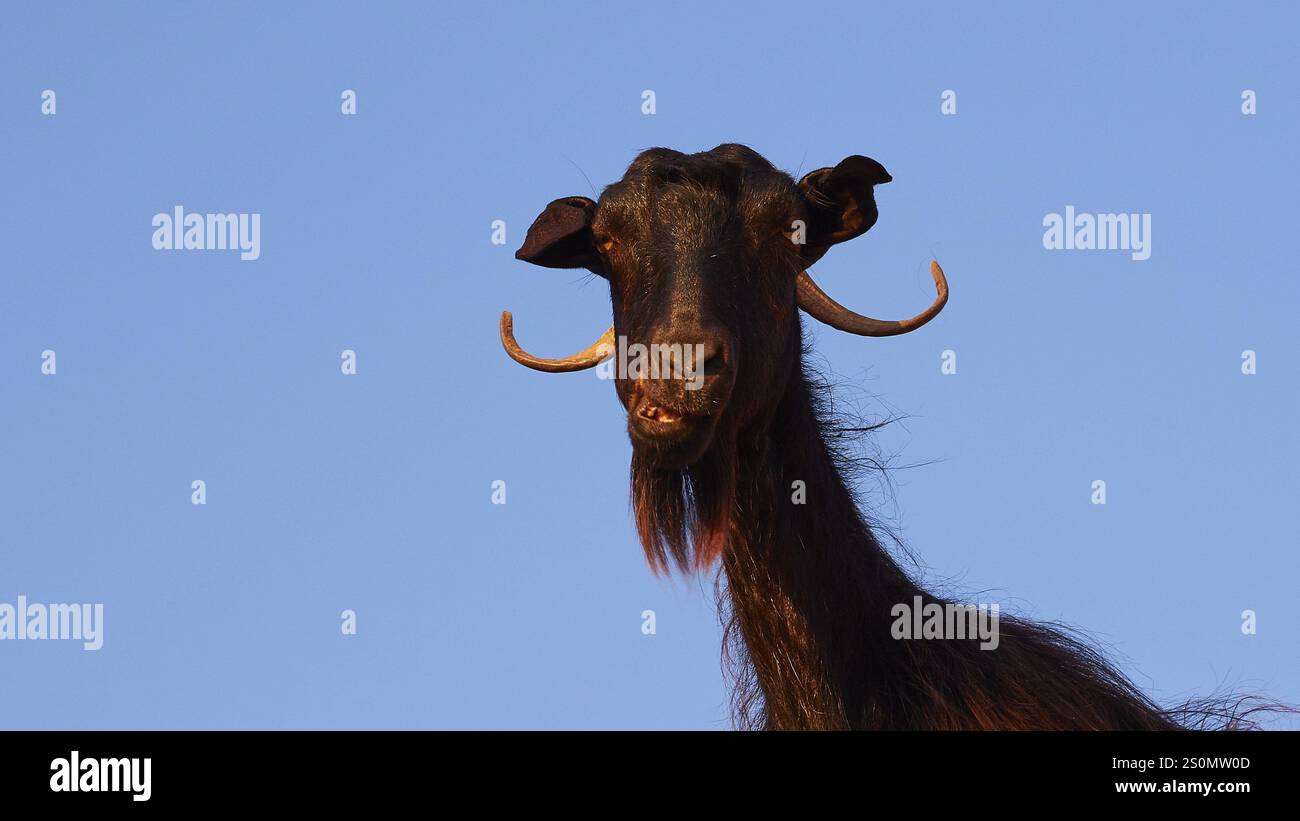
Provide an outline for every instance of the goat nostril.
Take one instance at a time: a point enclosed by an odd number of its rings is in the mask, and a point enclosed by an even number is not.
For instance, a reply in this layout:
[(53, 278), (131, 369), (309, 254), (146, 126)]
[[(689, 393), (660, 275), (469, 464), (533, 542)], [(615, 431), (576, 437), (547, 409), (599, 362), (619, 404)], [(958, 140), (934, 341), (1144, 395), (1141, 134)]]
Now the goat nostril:
[(716, 332), (693, 330), (677, 330), (672, 333), (651, 336), (655, 341), (646, 344), (644, 358), (648, 366), (642, 372), (642, 378), (659, 379), (685, 379), (691, 382), (725, 374), (734, 365), (729, 343), (729, 338)]
[(724, 371), (728, 363), (726, 344), (716, 341), (705, 342), (702, 348), (702, 354), (701, 371), (704, 376), (714, 376)]

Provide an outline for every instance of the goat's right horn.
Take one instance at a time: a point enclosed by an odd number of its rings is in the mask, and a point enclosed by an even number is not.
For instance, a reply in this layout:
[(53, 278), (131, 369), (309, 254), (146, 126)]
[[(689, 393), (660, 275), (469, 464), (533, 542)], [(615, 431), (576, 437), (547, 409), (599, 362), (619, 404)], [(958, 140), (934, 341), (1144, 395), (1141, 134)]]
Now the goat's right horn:
[(798, 304), (805, 311), (818, 320), (839, 330), (859, 335), (877, 337), (896, 335), (916, 330), (938, 315), (947, 302), (949, 292), (944, 272), (936, 261), (931, 262), (931, 272), (936, 286), (937, 298), (925, 311), (909, 319), (893, 321), (879, 320), (856, 313), (838, 303), (819, 288), (806, 271), (799, 273), (797, 281)]
[(597, 341), (585, 349), (569, 357), (558, 359), (548, 359), (537, 357), (523, 350), (514, 337), (512, 315), (510, 311), (503, 311), (500, 321), (500, 337), (507, 354), (518, 363), (535, 370), (554, 373), (576, 371), (590, 368), (611, 357), (615, 351), (615, 333), (612, 324)]

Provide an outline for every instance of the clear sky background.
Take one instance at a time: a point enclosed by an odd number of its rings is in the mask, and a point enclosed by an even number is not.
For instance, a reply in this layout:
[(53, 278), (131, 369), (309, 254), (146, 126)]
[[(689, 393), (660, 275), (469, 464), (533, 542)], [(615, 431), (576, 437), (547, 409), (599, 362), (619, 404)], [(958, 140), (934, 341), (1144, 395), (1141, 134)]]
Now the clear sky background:
[[(742, 141), (795, 174), (866, 153), (896, 178), (878, 191), (881, 219), (869, 236), (833, 250), (816, 268), (822, 285), (847, 305), (880, 317), (911, 315), (930, 302), (929, 259), (943, 262), (953, 293), (944, 315), (918, 333), (891, 339), (850, 338), (808, 321), (823, 363), (870, 412), (908, 417), (877, 440), (903, 466), (868, 498), (922, 560), (925, 580), (1019, 612), (1086, 627), (1141, 686), (1164, 703), (1229, 687), (1300, 702), (1297, 510), (1300, 291), (1294, 257), (1299, 13), (1293, 4), (1022, 5), (817, 3), (710, 10), (707, 3), (473, 4), (8, 4), (0, 28), (0, 601), (103, 602), (107, 635), (98, 653), (71, 642), (0, 642), (0, 728), (720, 728), (728, 725), (711, 579), (655, 579), (645, 566), (628, 511), (626, 422), (611, 385), (588, 373), (546, 376), (511, 363), (496, 338), (499, 311), (513, 309), (521, 342), (542, 355), (565, 355), (591, 342), (610, 320), (604, 282), (513, 260), (528, 225), (549, 199), (599, 190), (647, 146), (695, 151)], [(1042, 218), (1069, 205), (1086, 212), (1150, 212), (1154, 246), (1145, 263), (1121, 251), (1045, 251)], [(151, 217), (179, 205), (194, 212), (260, 212), (262, 254), (153, 251)], [(357, 611), (358, 635), (341, 636), (342, 610)], [(57, 115), (40, 115), (42, 90), (57, 91)], [(58, 375), (41, 375), (42, 350), (57, 351)], [(357, 91), (357, 115), (340, 114), (342, 90)], [(207, 481), (208, 504), (191, 505), (192, 480)], [(1258, 115), (1241, 114), (1242, 90), (1258, 93)], [(358, 374), (340, 373), (342, 350), (357, 351)], [(943, 350), (957, 352), (958, 374), (940, 374)], [(1107, 481), (1107, 505), (1091, 504), (1093, 479)], [(507, 505), (491, 505), (491, 482), (507, 482)], [(1257, 351), (1258, 374), (1240, 373), (1244, 349)], [(1258, 634), (1241, 634), (1244, 609), (1257, 611)], [(939, 113), (945, 89), (957, 92), (957, 115)], [(641, 634), (644, 609), (657, 611), (657, 635)], [(489, 242), (496, 219), (507, 222), (507, 245)], [(644, 89), (657, 93), (657, 114), (640, 113)]]

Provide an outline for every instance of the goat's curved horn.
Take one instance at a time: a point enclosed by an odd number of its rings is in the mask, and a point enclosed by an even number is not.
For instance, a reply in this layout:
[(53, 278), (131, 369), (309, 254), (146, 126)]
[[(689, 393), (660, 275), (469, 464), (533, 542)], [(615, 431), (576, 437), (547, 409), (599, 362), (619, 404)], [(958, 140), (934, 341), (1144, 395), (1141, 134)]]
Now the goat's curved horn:
[(574, 355), (560, 359), (547, 359), (534, 356), (523, 350), (514, 337), (512, 315), (510, 311), (503, 311), (500, 321), (500, 337), (507, 354), (518, 363), (536, 370), (553, 373), (577, 371), (590, 368), (611, 357), (615, 351), (615, 339), (614, 326), (610, 326), (595, 343)]
[(818, 320), (839, 330), (863, 336), (881, 337), (901, 334), (916, 330), (938, 315), (945, 305), (949, 294), (948, 286), (943, 270), (935, 260), (931, 262), (931, 272), (936, 286), (937, 298), (924, 312), (905, 320), (891, 321), (878, 320), (856, 313), (841, 305), (823, 292), (805, 271), (798, 274), (797, 285), (798, 303), (801, 308)]

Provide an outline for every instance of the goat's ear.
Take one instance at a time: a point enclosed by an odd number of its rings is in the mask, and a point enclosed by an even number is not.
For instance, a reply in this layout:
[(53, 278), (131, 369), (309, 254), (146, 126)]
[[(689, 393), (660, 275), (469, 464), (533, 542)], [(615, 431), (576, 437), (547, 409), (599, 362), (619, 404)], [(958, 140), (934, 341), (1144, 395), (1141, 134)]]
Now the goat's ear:
[(515, 254), (517, 259), (550, 268), (575, 268), (586, 267), (600, 274), (600, 258), (594, 246), (591, 227), (597, 204), (586, 197), (572, 196), (551, 201), (528, 229), (525, 241)]
[(874, 195), (873, 186), (890, 182), (892, 178), (881, 164), (865, 156), (853, 155), (843, 160), (834, 167), (815, 170), (806, 175), (798, 185), (806, 203), (809, 216), (804, 254), (810, 264), (820, 258), (832, 245), (857, 237), (871, 228), (879, 217)]

